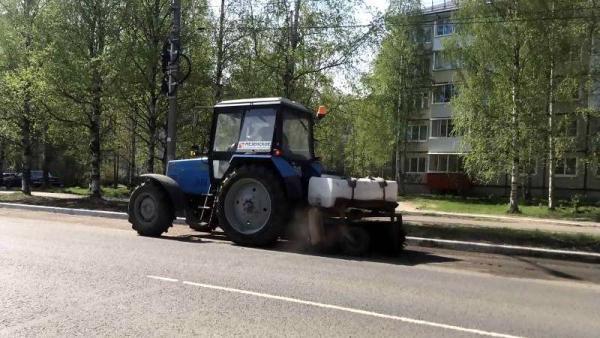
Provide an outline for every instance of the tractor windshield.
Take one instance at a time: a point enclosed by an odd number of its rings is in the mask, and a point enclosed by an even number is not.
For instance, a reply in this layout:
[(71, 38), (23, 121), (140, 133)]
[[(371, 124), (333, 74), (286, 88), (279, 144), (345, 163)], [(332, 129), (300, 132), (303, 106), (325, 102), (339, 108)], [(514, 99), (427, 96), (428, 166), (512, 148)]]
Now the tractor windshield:
[(276, 114), (276, 110), (272, 108), (265, 108), (261, 109), (252, 109), (247, 111), (245, 115), (237, 150), (241, 152), (270, 152), (272, 144), (275, 126)]
[(232, 151), (235, 147), (239, 139), (239, 133), (242, 117), (242, 112), (237, 112), (235, 113), (222, 113), (218, 115), (217, 126), (215, 136), (214, 151), (221, 152)]
[(283, 133), (282, 146), (284, 153), (284, 155), (292, 159), (301, 160), (309, 160), (312, 158), (311, 149), (311, 134), (310, 123), (308, 117), (302, 115), (294, 112), (288, 112), (284, 114), (283, 123)]

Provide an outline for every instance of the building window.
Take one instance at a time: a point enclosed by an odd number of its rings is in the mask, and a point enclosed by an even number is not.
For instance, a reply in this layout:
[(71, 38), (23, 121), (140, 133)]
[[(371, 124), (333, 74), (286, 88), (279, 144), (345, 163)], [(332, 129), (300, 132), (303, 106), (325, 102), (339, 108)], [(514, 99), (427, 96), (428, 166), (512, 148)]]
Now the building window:
[(558, 159), (556, 162), (555, 175), (558, 176), (576, 176), (577, 174), (577, 158), (575, 157), (567, 157), (562, 159)]
[(409, 157), (406, 161), (406, 172), (409, 173), (424, 173), (427, 171), (426, 164), (426, 158), (424, 157)]
[(426, 76), (428, 76), (430, 73), (431, 65), (430, 58), (424, 57), (422, 61), (422, 63), (420, 67), (421, 75)]
[(431, 138), (443, 138), (452, 137), (453, 128), (452, 119), (439, 119), (431, 121)]
[(419, 110), (426, 109), (429, 107), (429, 103), (430, 99), (429, 96), (429, 92), (424, 92), (422, 93), (415, 93), (412, 97), (412, 101), (413, 107), (415, 110)]
[(566, 78), (559, 75), (556, 79), (558, 94), (557, 100), (561, 102), (570, 102), (577, 101), (581, 100), (582, 86), (580, 80), (576, 78)]
[(441, 104), (450, 102), (452, 98), (455, 94), (455, 86), (451, 83), (444, 84), (438, 85), (433, 86), (433, 104)]
[(578, 128), (577, 119), (575, 118), (570, 119), (567, 117), (565, 117), (564, 126), (564, 132), (566, 137), (577, 137), (578, 132)]
[(440, 173), (455, 173), (462, 172), (463, 168), (462, 157), (456, 154), (430, 154), (429, 157), (429, 172)]
[(581, 88), (579, 84), (576, 87), (575, 85), (572, 91), (572, 100), (577, 101), (581, 100)]
[(422, 142), (427, 140), (428, 132), (428, 130), (427, 125), (409, 125), (407, 129), (407, 140), (410, 142)]
[(576, 45), (570, 45), (567, 52), (568, 58), (569, 61), (574, 63), (581, 62), (583, 58), (583, 50), (580, 46)]
[(414, 42), (421, 43), (431, 43), (432, 39), (432, 27), (430, 26), (424, 26), (421, 28), (411, 32), (412, 37)]
[(425, 43), (431, 43), (432, 39), (432, 27), (430, 26), (424, 26), (422, 32), (421, 31), (422, 36), (422, 40), (421, 41)]
[(433, 69), (434, 71), (445, 70), (449, 70), (457, 68), (455, 63), (450, 57), (447, 52), (443, 51), (434, 51), (433, 54)]
[(448, 19), (441, 19), (436, 22), (436, 25), (435, 36), (443, 36), (452, 34), (454, 31), (454, 24)]

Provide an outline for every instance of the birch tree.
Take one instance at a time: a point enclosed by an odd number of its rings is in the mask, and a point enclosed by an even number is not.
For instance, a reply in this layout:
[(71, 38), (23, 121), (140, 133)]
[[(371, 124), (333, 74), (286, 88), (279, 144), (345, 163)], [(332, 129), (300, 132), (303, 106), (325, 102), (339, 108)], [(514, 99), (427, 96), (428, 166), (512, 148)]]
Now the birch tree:
[(475, 0), (465, 0), (461, 5), (454, 18), (458, 26), (457, 31), (448, 44), (449, 52), (461, 60), (459, 95), (452, 101), (455, 131), (463, 136), (463, 140), (469, 150), (465, 160), (465, 168), (468, 173), (484, 182), (495, 181), (504, 174), (510, 178), (509, 213), (519, 213), (519, 179), (523, 165), (531, 159), (533, 154), (542, 153), (542, 144), (539, 140), (539, 121), (544, 115), (543, 103), (545, 99), (540, 100), (538, 84), (539, 61), (534, 44), (539, 37), (527, 22), (537, 15), (533, 1), (519, 1), (515, 0), (489, 3)]
[(103, 136), (108, 128), (108, 120), (103, 119), (110, 109), (110, 99), (114, 98), (115, 82), (114, 60), (110, 57), (114, 55), (119, 29), (116, 16), (124, 9), (122, 1), (112, 0), (64, 0), (56, 3), (53, 9), (56, 18), (60, 18), (55, 24), (53, 34), (55, 39), (53, 52), (51, 56), (53, 60), (51, 78), (56, 94), (60, 95), (66, 107), (59, 118), (68, 124), (85, 128), (88, 140), (90, 191), (93, 198), (101, 198), (101, 178), (102, 144)]
[[(368, 84), (372, 97), (370, 101), (376, 105), (378, 111), (384, 112), (384, 116), (377, 118), (388, 122), (383, 125), (388, 127), (390, 136), (388, 146), (382, 149), (391, 149), (393, 153), (395, 179), (400, 185), (402, 192), (404, 188), (404, 181), (403, 164), (405, 160), (406, 144), (406, 130), (409, 115), (420, 109), (422, 101), (429, 91), (429, 87), (431, 82), (428, 64), (423, 61), (428, 59), (421, 44), (424, 35), (423, 28), (419, 23), (423, 20), (420, 10), (420, 2), (407, 0), (394, 2), (386, 19), (386, 34), (383, 39), (379, 53), (375, 59), (373, 71), (368, 80)], [(364, 130), (364, 132), (378, 134), (382, 132), (379, 128)], [(387, 157), (390, 153), (383, 152)]]

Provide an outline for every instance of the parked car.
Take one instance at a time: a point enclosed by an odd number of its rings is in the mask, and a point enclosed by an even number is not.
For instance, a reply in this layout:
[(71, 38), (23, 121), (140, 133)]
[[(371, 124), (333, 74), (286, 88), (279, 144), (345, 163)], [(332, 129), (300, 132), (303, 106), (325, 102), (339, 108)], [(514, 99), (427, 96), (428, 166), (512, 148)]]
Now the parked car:
[[(2, 182), (0, 182), (0, 186), (4, 186), (7, 188), (13, 188), (21, 186), (22, 177), (22, 173), (3, 173), (2, 178)], [(39, 170), (31, 170), (31, 185), (34, 187), (39, 187), (43, 186), (44, 180), (43, 175), (43, 171)], [(49, 173), (48, 181), (50, 186), (55, 187), (62, 187), (64, 186), (61, 180), (57, 177)]]
[[(32, 170), (31, 173), (31, 183), (33, 187), (39, 187), (43, 186), (44, 182), (43, 171), (39, 170)], [(49, 186), (56, 187), (62, 187), (64, 186), (62, 182), (58, 177), (54, 176), (50, 173), (48, 173), (48, 180)]]
[(21, 179), (19, 175), (15, 173), (3, 173), (2, 176), (2, 181), (0, 185), (7, 187), (5, 188), (19, 187), (21, 184)]

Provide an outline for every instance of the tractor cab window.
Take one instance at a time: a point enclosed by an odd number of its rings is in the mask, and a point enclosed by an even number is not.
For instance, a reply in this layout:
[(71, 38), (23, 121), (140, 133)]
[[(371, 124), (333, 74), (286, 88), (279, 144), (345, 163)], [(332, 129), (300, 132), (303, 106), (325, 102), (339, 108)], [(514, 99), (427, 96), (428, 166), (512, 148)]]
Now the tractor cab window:
[(219, 152), (225, 152), (234, 150), (239, 140), (239, 134), (242, 116), (241, 112), (236, 113), (222, 113), (218, 115), (214, 146), (214, 151)]
[(276, 114), (276, 110), (272, 108), (249, 109), (245, 115), (237, 149), (238, 152), (270, 152), (272, 144), (275, 126)]
[(301, 160), (309, 160), (312, 158), (310, 144), (310, 123), (308, 117), (298, 114), (290, 112), (285, 112), (283, 119), (283, 131), (282, 146), (284, 155), (292, 159)]

